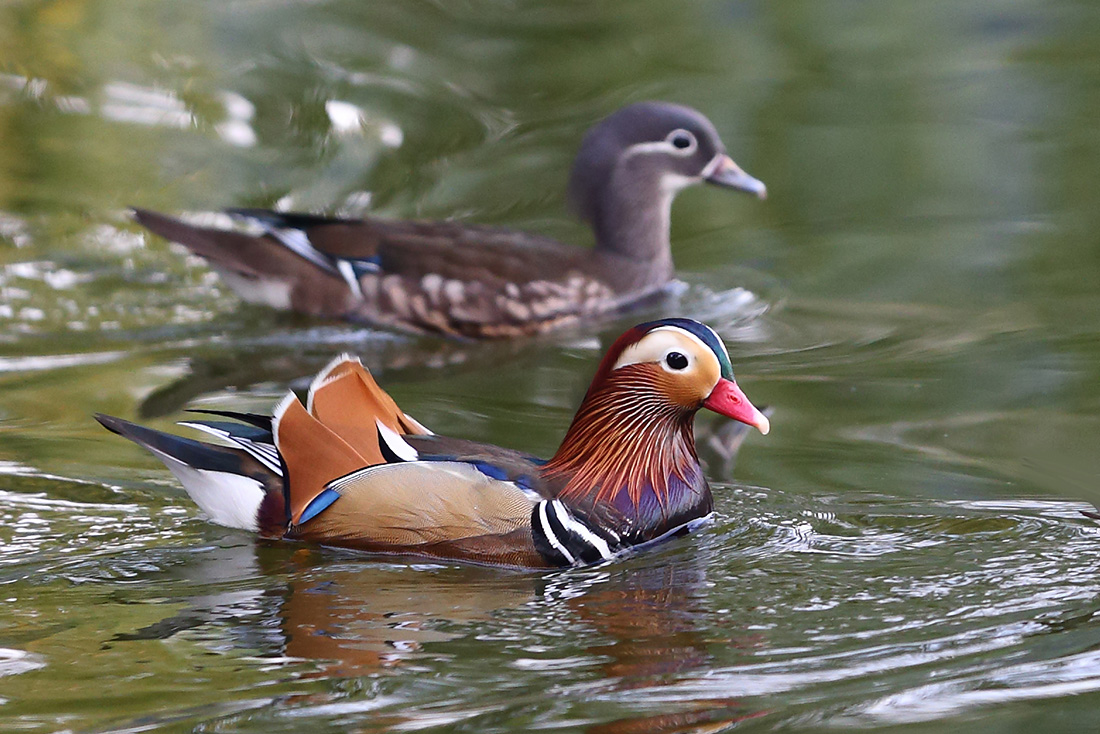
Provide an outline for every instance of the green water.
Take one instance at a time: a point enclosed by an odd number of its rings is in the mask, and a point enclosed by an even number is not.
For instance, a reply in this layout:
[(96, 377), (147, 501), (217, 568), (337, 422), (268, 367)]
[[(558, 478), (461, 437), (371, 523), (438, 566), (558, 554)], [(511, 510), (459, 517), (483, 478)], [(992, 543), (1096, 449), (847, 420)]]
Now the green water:
[[(1100, 13), (1094, 0), (566, 2), (220, 2), (22, 1), (0, 5), (0, 731), (333, 732), (429, 731), (618, 733), (869, 729), (914, 732), (1080, 732), (1100, 729), (1100, 528), (1077, 512), (1100, 501)], [(744, 391), (775, 410), (771, 435), (750, 437), (733, 469), (705, 449), (719, 512), (700, 534), (612, 566), (547, 574), (379, 562), (349, 553), (267, 543), (205, 523), (160, 464), (89, 419), (98, 410), (169, 428), (187, 404), (263, 411), (339, 350), (358, 352), (407, 411), (439, 432), (552, 453), (608, 341), (636, 319), (673, 313), (706, 319), (726, 337)], [(506, 224), (585, 244), (589, 234), (566, 214), (563, 181), (584, 128), (624, 103), (650, 97), (694, 105), (712, 118), (738, 162), (770, 187), (764, 203), (711, 188), (686, 191), (673, 208), (674, 253), (685, 285), (673, 302), (631, 318), (516, 344), (461, 345), (307, 321), (245, 307), (200, 263), (128, 222), (130, 204), (173, 212), (256, 205)]]

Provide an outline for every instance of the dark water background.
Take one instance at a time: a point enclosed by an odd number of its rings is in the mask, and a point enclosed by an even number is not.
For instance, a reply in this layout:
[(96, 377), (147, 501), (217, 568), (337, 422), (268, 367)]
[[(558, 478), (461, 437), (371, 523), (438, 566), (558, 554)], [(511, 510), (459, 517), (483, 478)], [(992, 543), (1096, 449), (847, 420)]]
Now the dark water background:
[[(876, 729), (911, 732), (1100, 731), (1100, 528), (1077, 513), (1100, 499), (1100, 6), (1093, 0), (901, 1), (469, 2), (19, 0), (0, 5), (0, 731), (178, 732), (583, 731), (601, 733)], [(101, 410), (168, 428), (187, 404), (266, 410), (288, 386), (345, 349), (361, 354), (406, 410), (438, 431), (548, 454), (555, 449), (607, 341), (636, 317), (520, 344), (464, 346), (289, 318), (242, 306), (204, 266), (129, 223), (126, 205), (185, 212), (254, 204), (420, 218), (454, 217), (590, 241), (564, 209), (564, 176), (584, 128), (623, 103), (652, 97), (692, 104), (711, 116), (739, 163), (770, 186), (767, 203), (711, 189), (686, 191), (673, 209), (674, 252), (686, 288), (662, 310), (707, 319), (728, 339), (741, 384), (755, 401), (775, 406), (772, 435), (749, 439), (734, 471), (707, 452), (719, 513), (700, 535), (609, 567), (539, 575), (425, 564), (412, 567), (286, 544), (263, 545), (203, 521), (156, 460), (98, 428), (89, 415)]]

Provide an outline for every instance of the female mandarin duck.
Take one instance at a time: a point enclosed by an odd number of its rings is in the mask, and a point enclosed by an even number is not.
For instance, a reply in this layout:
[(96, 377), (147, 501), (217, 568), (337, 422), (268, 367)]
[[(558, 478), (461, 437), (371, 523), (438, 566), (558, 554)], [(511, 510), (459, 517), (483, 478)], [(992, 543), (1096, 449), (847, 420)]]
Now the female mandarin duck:
[(671, 201), (679, 190), (703, 181), (765, 197), (765, 185), (744, 172), (730, 158), (711, 121), (693, 109), (665, 103), (649, 102), (626, 106), (589, 130), (574, 162), (569, 192), (579, 215), (593, 227), (597, 244), (590, 250), (564, 245), (548, 238), (521, 232), (458, 223), (339, 219), (247, 209), (229, 213), (254, 225), (259, 234), (198, 227), (154, 212), (135, 210), (138, 222), (207, 259), (244, 300), (321, 317), (364, 322), (415, 332), (431, 332), (470, 338), (501, 338), (532, 334), (636, 302), (668, 285), (674, 273), (669, 238)]
[(278, 404), (272, 417), (217, 411), (198, 411), (241, 421), (198, 420), (183, 424), (223, 438), (234, 447), (215, 446), (148, 429), (110, 416), (96, 416), (104, 426), (150, 450), (168, 466), (202, 510), (217, 524), (256, 531), (263, 537), (291, 539), (368, 551), (517, 567), (556, 567), (606, 560), (630, 548), (685, 530), (712, 511), (712, 496), (697, 458), (693, 433), (694, 415), (703, 407), (768, 432), (769, 420), (749, 402), (734, 381), (729, 355), (715, 331), (697, 321), (675, 318), (642, 324), (625, 332), (607, 352), (557, 453), (547, 462), (514, 450), (435, 435), (399, 409), (358, 361), (346, 355), (336, 359), (314, 379), (304, 406), (292, 392)]

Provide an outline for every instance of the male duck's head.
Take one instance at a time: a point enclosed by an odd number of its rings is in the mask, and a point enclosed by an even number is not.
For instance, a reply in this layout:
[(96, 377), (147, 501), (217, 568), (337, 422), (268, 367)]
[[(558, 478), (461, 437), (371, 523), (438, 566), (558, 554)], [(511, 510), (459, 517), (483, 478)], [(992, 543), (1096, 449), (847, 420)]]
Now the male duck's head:
[(702, 407), (755, 427), (766, 435), (770, 429), (769, 421), (747, 398), (736, 383), (729, 355), (722, 341), (710, 327), (692, 319), (670, 318), (641, 324), (625, 332), (609, 350), (589, 390), (589, 399), (613, 382), (616, 389), (628, 392), (636, 397), (643, 394), (651, 395), (654, 401), (666, 403), (659, 411), (665, 415), (680, 412), (692, 415)]
[(689, 107), (659, 102), (641, 102), (624, 107), (599, 123), (588, 132), (576, 157), (570, 180), (570, 196), (579, 215), (594, 226), (600, 245), (618, 250), (628, 247), (627, 233), (637, 238), (640, 230), (631, 232), (631, 224), (642, 223), (653, 233), (667, 235), (668, 212), (675, 194), (688, 186), (705, 182), (750, 193), (765, 199), (766, 186), (746, 173), (730, 158), (714, 126), (704, 115)]
[(768, 433), (769, 420), (749, 402), (734, 380), (729, 355), (715, 331), (692, 319), (673, 318), (641, 324), (625, 332), (608, 350), (557, 453), (542, 470), (545, 478), (564, 482), (557, 495), (580, 512), (602, 514), (604, 522), (616, 525), (624, 532), (643, 532), (675, 526), (681, 519), (710, 511), (711, 498), (695, 450), (693, 426), (695, 414), (704, 407)]

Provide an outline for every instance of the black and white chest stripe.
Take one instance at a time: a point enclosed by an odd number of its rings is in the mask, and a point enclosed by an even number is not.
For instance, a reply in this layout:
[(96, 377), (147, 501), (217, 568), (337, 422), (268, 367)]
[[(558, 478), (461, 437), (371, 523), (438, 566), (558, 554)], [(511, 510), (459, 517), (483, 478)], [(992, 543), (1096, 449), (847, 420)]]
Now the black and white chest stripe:
[(590, 526), (581, 519), (570, 513), (563, 503), (556, 499), (539, 501), (533, 509), (531, 522), (533, 538), (536, 548), (548, 561), (561, 566), (593, 563), (613, 558), (624, 547), (618, 535), (609, 530)]

